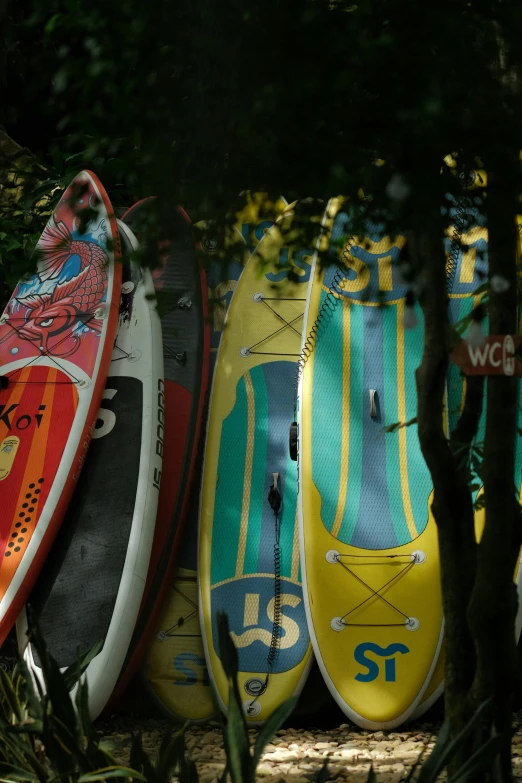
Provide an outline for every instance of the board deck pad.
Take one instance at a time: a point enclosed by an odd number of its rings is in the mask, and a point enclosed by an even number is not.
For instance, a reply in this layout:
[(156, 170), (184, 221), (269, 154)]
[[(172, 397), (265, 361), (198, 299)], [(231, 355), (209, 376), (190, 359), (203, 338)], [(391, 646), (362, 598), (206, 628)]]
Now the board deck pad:
[[(211, 399), (201, 503), (200, 540), (200, 574), (201, 616), (210, 677), (216, 688), (221, 706), (226, 709), (228, 684), (222, 670), (216, 624), (218, 611), (227, 612), (233, 640), (238, 650), (240, 691), (244, 696), (243, 708), (248, 721), (263, 723), (284, 699), (300, 691), (308, 670), (310, 649), (302, 596), (297, 535), (297, 469), (288, 452), (288, 429), (294, 412), (296, 368), (299, 355), (306, 285), (310, 266), (298, 267), (286, 256), (280, 224), (269, 230), (246, 266), (233, 296), (218, 354)], [(275, 600), (276, 557), (280, 562), (281, 615), (276, 623)], [(267, 497), (275, 483), (283, 501), (276, 517)], [(290, 270), (297, 272), (299, 283), (284, 283)], [(278, 640), (273, 657), (269, 655), (275, 633)], [(261, 257), (266, 264), (260, 276), (259, 265)], [(278, 525), (280, 551), (275, 552)], [(283, 220), (291, 221), (293, 213), (285, 213)], [(278, 291), (272, 283), (282, 282)]]
[[(0, 371), (6, 388), (0, 388), (0, 476), (3, 511), (0, 523), (0, 642), (4, 639), (21, 608), (40, 569), (61, 521), (84, 462), (107, 372), (116, 328), (121, 276), (119, 240), (112, 208), (103, 187), (91, 172), (82, 172), (69, 185), (48, 222), (37, 246), (37, 268), (35, 273), (19, 282), (0, 320)], [(88, 208), (89, 220), (83, 220)]]
[[(398, 235), (392, 242), (377, 225), (368, 227), (368, 236), (350, 238), (346, 266), (335, 262), (322, 271), (316, 260), (309, 294), (306, 334), (316, 327), (314, 345), (303, 368), (299, 399), (299, 444), (301, 549), (306, 581), (305, 601), (314, 647), (323, 676), (339, 705), (354, 722), (365, 728), (391, 728), (406, 719), (421, 698), (437, 660), (442, 632), (442, 619), (436, 526), (430, 512), (432, 485), (414, 426), (403, 426), (416, 417), (415, 370), (420, 363), (423, 349), (423, 322), (421, 309), (416, 307), (417, 325), (412, 330), (403, 328), (406, 289), (393, 278), (405, 239)], [(332, 247), (350, 236), (350, 217), (335, 200), (324, 218)], [(399, 423), (403, 425), (385, 433), (384, 428)], [(415, 561), (415, 551), (423, 552), (421, 562)]]
[[(140, 663), (157, 622), (159, 611), (179, 556), (182, 531), (187, 519), (188, 503), (208, 381), (210, 345), (210, 326), (208, 318), (208, 299), (206, 274), (199, 268), (189, 218), (181, 208), (173, 208), (168, 237), (162, 242), (158, 254), (158, 242), (152, 241), (148, 262), (151, 266), (163, 334), (164, 385), (159, 396), (161, 412), (159, 438), (163, 464), (154, 541), (143, 601), (116, 693), (121, 694)], [(156, 208), (156, 199), (150, 198), (137, 203), (124, 214), (122, 221), (140, 235), (140, 226)]]
[[(126, 253), (118, 329), (110, 367), (90, 449), (75, 492), (66, 514), (61, 532), (31, 594), (30, 602), (48, 648), (62, 670), (101, 642), (101, 647), (84, 672), (89, 686), (89, 705), (92, 717), (97, 717), (109, 697), (124, 659), (138, 611), (149, 561), (159, 493), (159, 483), (154, 487), (154, 474), (161, 471), (161, 458), (156, 449), (158, 417), (156, 393), (163, 382), (160, 324), (153, 299), (151, 274), (148, 270), (141, 270), (130, 257), (137, 242), (126, 227), (122, 227), (122, 240)], [(25, 646), (26, 618), (23, 614), (17, 623), (19, 642), (27, 663), (45, 687), (37, 651), (31, 643)]]
[[(106, 426), (103, 419), (98, 419), (88, 457), (69, 508), (64, 519), (62, 533), (56, 542), (32, 593), (30, 601), (49, 650), (62, 669), (76, 662), (78, 647), (83, 654), (106, 637), (120, 585), (134, 511), (140, 460), (143, 401), (142, 383), (138, 379), (129, 377), (112, 377), (109, 381), (112, 398), (104, 398), (102, 409), (104, 417), (108, 414), (115, 425), (103, 438), (96, 435)], [(126, 483), (116, 491), (124, 475)]]

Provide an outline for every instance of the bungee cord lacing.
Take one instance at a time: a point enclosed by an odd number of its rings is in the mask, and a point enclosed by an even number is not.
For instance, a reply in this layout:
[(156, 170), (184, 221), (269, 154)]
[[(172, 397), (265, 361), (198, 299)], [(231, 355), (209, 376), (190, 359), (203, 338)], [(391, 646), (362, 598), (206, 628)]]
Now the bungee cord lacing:
[(299, 338), (301, 338), (301, 334), (298, 330), (293, 327), (293, 322), (287, 322), (273, 307), (268, 304), (268, 301), (306, 301), (305, 299), (301, 299), (295, 300), (288, 298), (283, 299), (279, 299), (276, 297), (262, 297), (261, 301), (273, 314), (287, 326), (289, 326), (296, 333)]
[[(198, 605), (193, 601), (181, 590), (175, 585), (173, 585), (173, 590), (184, 599), (194, 610), (186, 616), (180, 616), (175, 624), (174, 624), (162, 632), (162, 638), (171, 637), (175, 636), (174, 632), (183, 626), (198, 615)], [(183, 634), (186, 636), (198, 636), (201, 634)]]
[[(419, 562), (416, 553), (384, 555), (356, 555), (336, 553), (328, 562), (339, 563), (347, 572), (370, 592), (369, 596), (343, 615), (335, 619), (345, 627), (391, 627), (407, 625), (412, 619), (384, 596), (383, 592), (400, 578), (406, 575), (413, 566)], [(371, 587), (366, 581), (356, 574), (342, 558), (352, 558), (360, 560), (396, 560), (402, 558), (409, 558), (402, 569), (377, 590)], [(404, 618), (405, 622), (389, 623), (383, 623), (345, 622), (347, 618), (374, 598), (379, 599)], [(365, 562), (364, 566), (382, 565), (382, 563), (371, 563)]]
[[(288, 321), (280, 316), (278, 316), (284, 323), (284, 325), (270, 334), (260, 340), (251, 346), (244, 349), (245, 353), (244, 356), (253, 355), (262, 355), (285, 356), (297, 356), (300, 354), (289, 353), (285, 353), (270, 351), (265, 352), (259, 351), (255, 351), (254, 349), (276, 336), (289, 327), (298, 334), (297, 330), (294, 329), (293, 324), (300, 319), (304, 317), (302, 313)], [(268, 308), (273, 312), (277, 315), (273, 309), (274, 308)], [(292, 300), (295, 301), (304, 301), (302, 300)]]

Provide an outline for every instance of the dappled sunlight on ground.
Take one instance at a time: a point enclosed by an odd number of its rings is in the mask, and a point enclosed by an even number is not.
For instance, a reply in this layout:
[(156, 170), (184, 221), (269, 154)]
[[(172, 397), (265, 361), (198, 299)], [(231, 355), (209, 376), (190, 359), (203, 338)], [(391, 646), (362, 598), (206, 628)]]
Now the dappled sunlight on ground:
[[(429, 753), (434, 744), (438, 724), (420, 723), (388, 733), (359, 731), (353, 725), (344, 723), (327, 731), (315, 729), (281, 729), (266, 748), (258, 768), (258, 778), (268, 783), (285, 780), (305, 783), (313, 779), (327, 759), (331, 779), (361, 783), (366, 780), (371, 762), (381, 783), (396, 783), (404, 777), (423, 751)], [(189, 755), (197, 764), (201, 783), (216, 783), (223, 771), (225, 760), (222, 733), (216, 723), (205, 726), (189, 728), (186, 735), (186, 744)], [(143, 730), (144, 748), (150, 753), (156, 752), (167, 725), (164, 721), (136, 721), (133, 730)], [(110, 750), (123, 762), (127, 763), (131, 737), (123, 732), (121, 724), (119, 730), (105, 735), (111, 744)], [(251, 730), (253, 742), (258, 732)]]
[[(257, 778), (264, 783), (311, 783), (326, 760), (328, 764), (329, 779), (344, 783), (365, 783), (371, 763), (380, 783), (397, 783), (404, 779), (423, 751), (427, 756), (433, 747), (440, 724), (421, 720), (389, 732), (367, 732), (359, 730), (351, 724), (344, 723), (337, 727), (326, 730), (315, 728), (281, 729), (267, 746), (257, 770)], [(214, 722), (207, 725), (189, 728), (186, 734), (186, 745), (189, 755), (197, 765), (201, 783), (217, 783), (223, 771), (225, 760), (222, 734), (218, 724)], [(153, 757), (169, 724), (162, 720), (130, 720), (120, 716), (99, 726), (110, 746), (109, 750), (121, 761), (128, 764), (130, 748), (130, 732), (142, 731), (144, 749)], [(522, 781), (522, 714), (518, 714), (515, 723), (516, 733), (513, 739), (513, 761), (515, 778)], [(257, 730), (250, 730), (251, 740), (255, 741)]]

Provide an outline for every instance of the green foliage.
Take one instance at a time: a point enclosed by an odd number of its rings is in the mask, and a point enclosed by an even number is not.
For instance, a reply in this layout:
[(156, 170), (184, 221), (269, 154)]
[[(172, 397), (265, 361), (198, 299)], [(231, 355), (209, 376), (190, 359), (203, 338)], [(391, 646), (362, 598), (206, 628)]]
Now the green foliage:
[(223, 732), (227, 761), (223, 779), (229, 774), (233, 783), (255, 783), (255, 770), (265, 747), (292, 712), (297, 702), (297, 697), (289, 699), (277, 708), (260, 729), (252, 752), (251, 750), (247, 724), (245, 718), (237, 680), (238, 662), (237, 652), (229, 631), (228, 619), (225, 613), (218, 613), (218, 626), (220, 657), (229, 683), (228, 715), (223, 727)]
[[(422, 763), (418, 777), (416, 777), (417, 783), (434, 783), (445, 769), (450, 765), (453, 758), (458, 756), (461, 751), (469, 746), (469, 742), (476, 730), (484, 720), (491, 708), (491, 700), (480, 705), (471, 719), (457, 736), (452, 738), (450, 734), (450, 724), (448, 720), (441, 727), (435, 747), (431, 755)], [(487, 741), (473, 752), (457, 772), (448, 777), (448, 783), (466, 783), (471, 780), (477, 780), (486, 770), (491, 768), (499, 753), (510, 745), (511, 735), (498, 734), (490, 737)]]
[(74, 705), (69, 691), (73, 682), (79, 678), (93, 656), (99, 651), (99, 647), (79, 659), (67, 672), (63, 673), (47, 650), (42, 637), (33, 620), (31, 620), (31, 639), (39, 656), (47, 693), (41, 694), (24, 661), (18, 661), (10, 675), (0, 668), (0, 781), (28, 781), (36, 783), (84, 783), (88, 781), (122, 779), (146, 780), (141, 774), (118, 764), (110, 754), (102, 750), (93, 728), (88, 709), (88, 686), (84, 679), (77, 688)]
[[(41, 693), (23, 660), (18, 661), (10, 675), (0, 668), (0, 783), (10, 781), (33, 783), (89, 783), (120, 780), (148, 783), (169, 783), (176, 774), (180, 783), (198, 783), (199, 778), (195, 763), (187, 758), (184, 737), (187, 724), (177, 731), (167, 731), (153, 759), (144, 751), (140, 735), (133, 734), (129, 767), (121, 766), (105, 749), (93, 727), (88, 708), (88, 689), (85, 680), (78, 685), (74, 705), (69, 692), (100, 648), (95, 647), (65, 672), (61, 672), (49, 652), (34, 620), (30, 614), (31, 639), (39, 656), (47, 693)], [(222, 613), (218, 619), (220, 654), (229, 683), (228, 719), (222, 719), (226, 759), (222, 782), (230, 778), (233, 783), (255, 783), (255, 772), (265, 747), (293, 711), (297, 699), (290, 699), (279, 707), (260, 729), (252, 747), (244, 715), (237, 680), (238, 663), (237, 652), (229, 632), (227, 616)], [(454, 738), (450, 738), (449, 723), (443, 723), (433, 753), (425, 760), (421, 757), (405, 779), (406, 783), (414, 779), (421, 783), (434, 783), (468, 741), (492, 705), (487, 702), (482, 704), (466, 727)], [(490, 768), (497, 755), (511, 741), (509, 736), (495, 735), (474, 752), (457, 772), (450, 777), (448, 783), (466, 783)], [(326, 761), (315, 776), (315, 783), (325, 783), (330, 778)], [(375, 783), (375, 772), (371, 766), (365, 783)]]

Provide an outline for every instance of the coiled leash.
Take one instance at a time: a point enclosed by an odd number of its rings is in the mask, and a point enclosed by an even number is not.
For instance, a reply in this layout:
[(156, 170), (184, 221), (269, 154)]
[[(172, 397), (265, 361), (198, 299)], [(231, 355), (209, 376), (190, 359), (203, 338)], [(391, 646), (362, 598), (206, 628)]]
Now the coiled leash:
[(281, 523), (280, 514), (282, 503), (282, 498), (277, 486), (279, 478), (279, 472), (272, 473), (273, 481), (268, 493), (267, 499), (274, 514), (275, 533), (274, 554), (274, 615), (271, 640), (267, 660), (267, 673), (264, 681), (255, 697), (248, 706), (247, 711), (252, 712), (253, 706), (261, 695), (266, 691), (271, 673), (278, 653), (282, 627), (281, 622), (281, 556), (280, 533)]

